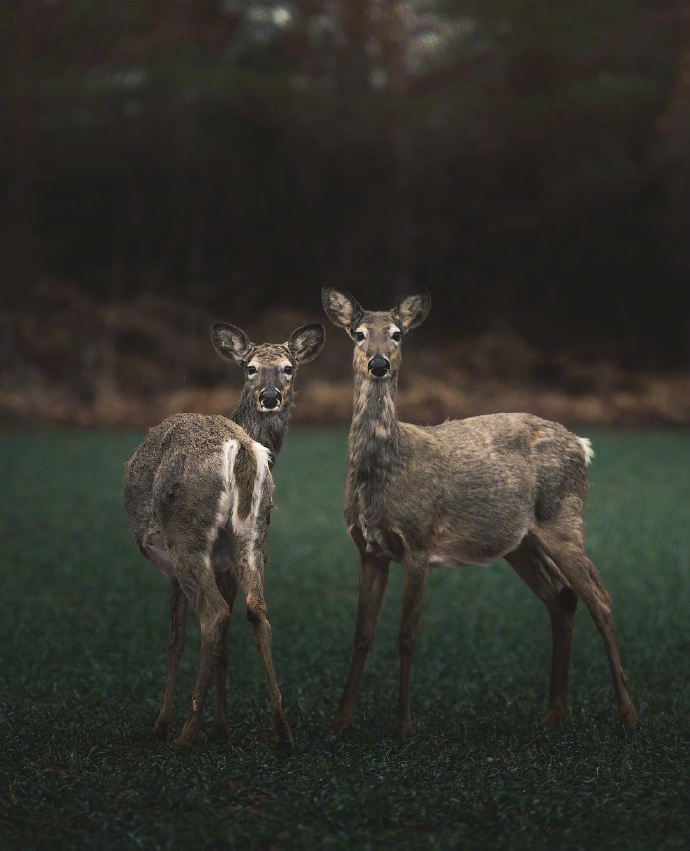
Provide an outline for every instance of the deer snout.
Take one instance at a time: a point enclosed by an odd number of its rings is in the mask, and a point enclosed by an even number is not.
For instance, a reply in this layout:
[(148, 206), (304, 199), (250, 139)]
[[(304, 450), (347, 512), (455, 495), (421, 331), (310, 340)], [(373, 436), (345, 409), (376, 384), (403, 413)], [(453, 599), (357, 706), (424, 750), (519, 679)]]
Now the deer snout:
[(274, 409), (280, 405), (283, 396), (276, 386), (268, 385), (262, 389), (259, 395), (259, 402), (262, 408), (270, 410)]
[(373, 358), (371, 358), (368, 364), (368, 369), (374, 376), (379, 378), (385, 376), (390, 369), (390, 361), (380, 354), (376, 354)]

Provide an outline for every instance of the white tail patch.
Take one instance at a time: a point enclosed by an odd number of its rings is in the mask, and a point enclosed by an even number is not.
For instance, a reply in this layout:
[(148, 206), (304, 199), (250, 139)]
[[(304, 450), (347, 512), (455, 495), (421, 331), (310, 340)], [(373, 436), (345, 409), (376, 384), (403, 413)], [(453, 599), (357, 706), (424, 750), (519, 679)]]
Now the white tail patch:
[(234, 475), (233, 471), (235, 458), (238, 446), (237, 440), (229, 440), (222, 445), (223, 456), (221, 466), (221, 471), (224, 483), (224, 487), (220, 494), (216, 514), (216, 521), (209, 534), (211, 545), (215, 541), (219, 530), (227, 521), (235, 495)]
[(249, 544), (248, 558), (250, 569), (254, 570), (256, 566), (256, 559), (255, 555), (256, 547), (257, 528), (256, 521), (263, 491), (264, 482), (267, 474), (269, 473), (269, 466), (271, 458), (271, 452), (261, 444), (254, 441), (252, 445), (257, 464), (257, 473), (254, 485), (250, 514), (247, 520), (251, 519), (251, 538)]
[(252, 445), (257, 464), (257, 475), (255, 481), (250, 516), (255, 518), (260, 502), (265, 478), (268, 471), (271, 459), (271, 451), (258, 442), (254, 441)]
[(239, 440), (228, 440), (223, 446), (223, 455), (222, 468), (225, 486), (220, 496), (217, 513), (217, 524), (213, 532), (213, 538), (217, 535), (219, 527), (230, 518), (233, 533), (248, 544), (248, 559), (253, 569), (255, 560), (256, 521), (262, 497), (264, 484), (269, 468), (271, 457), (270, 450), (257, 442), (252, 441), (252, 449), (257, 465), (257, 473), (255, 478), (249, 514), (241, 519), (238, 513), (240, 495), (235, 478), (234, 469), (235, 460), (239, 446)]
[(590, 439), (578, 437), (578, 441), (579, 441), (583, 449), (585, 456), (585, 462), (588, 467), (595, 455)]
[(272, 455), (270, 449), (255, 441), (252, 442), (252, 443), (259, 471), (263, 479), (270, 464)]

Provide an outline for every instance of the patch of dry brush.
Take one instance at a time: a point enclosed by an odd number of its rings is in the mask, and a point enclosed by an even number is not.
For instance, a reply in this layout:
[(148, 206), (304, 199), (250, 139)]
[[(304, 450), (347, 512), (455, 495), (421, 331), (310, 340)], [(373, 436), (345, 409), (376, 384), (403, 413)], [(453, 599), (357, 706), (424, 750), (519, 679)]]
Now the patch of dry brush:
[[(210, 326), (217, 320), (233, 321), (233, 316), (213, 315), (199, 308), (148, 294), (131, 301), (101, 304), (69, 286), (48, 281), (39, 288), (32, 308), (5, 314), (5, 343), (0, 390), (0, 421), (3, 425), (54, 424), (82, 426), (147, 427), (176, 412), (224, 413), (233, 410), (241, 384), (240, 370), (229, 370), (214, 353), (210, 341)], [(400, 418), (421, 423), (499, 411), (529, 411), (557, 421), (601, 426), (682, 425), (690, 424), (690, 375), (625, 370), (609, 358), (580, 362), (570, 353), (546, 356), (509, 329), (424, 348), (411, 337), (406, 349), (398, 400)], [(347, 341), (331, 333), (317, 368), (301, 375), (294, 420), (299, 423), (325, 425), (349, 422), (352, 403), (351, 351)], [(280, 341), (296, 326), (320, 317), (274, 308), (245, 328), (256, 341)]]

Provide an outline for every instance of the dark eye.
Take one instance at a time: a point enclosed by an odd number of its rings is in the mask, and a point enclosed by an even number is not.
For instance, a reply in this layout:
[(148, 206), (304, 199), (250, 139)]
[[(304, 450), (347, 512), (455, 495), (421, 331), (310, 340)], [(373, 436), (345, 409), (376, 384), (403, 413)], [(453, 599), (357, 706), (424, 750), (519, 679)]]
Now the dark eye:
[(361, 331), (356, 331), (355, 336), (356, 340), (359, 342), (363, 341), (365, 337), (364, 333)]
[(283, 372), (287, 375), (292, 375), (293, 371), (293, 367), (289, 365), (288, 365), (286, 366), (285, 366)]
[(401, 339), (401, 333), (400, 331), (396, 331), (391, 334), (391, 338), (398, 343)]
[(255, 366), (247, 366), (247, 374), (251, 376), (256, 374), (257, 370)]

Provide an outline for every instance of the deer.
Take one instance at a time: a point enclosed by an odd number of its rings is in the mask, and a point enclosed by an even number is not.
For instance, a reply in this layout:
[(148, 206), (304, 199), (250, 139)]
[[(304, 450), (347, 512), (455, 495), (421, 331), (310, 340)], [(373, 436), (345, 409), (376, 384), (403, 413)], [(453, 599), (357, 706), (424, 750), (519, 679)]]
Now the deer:
[(212, 344), (220, 357), (243, 367), (245, 380), (239, 405), (231, 417), (185, 413), (175, 414), (150, 430), (125, 466), (124, 503), (129, 529), (141, 553), (168, 577), (171, 626), (168, 640), (167, 675), (162, 704), (154, 726), (155, 737), (166, 741), (171, 729), (176, 677), (186, 638), (187, 609), (190, 604), (199, 619), (201, 634), (200, 656), (191, 704), (177, 742), (181, 747), (193, 744), (198, 735), (211, 679), (215, 671), (215, 712), (210, 735), (217, 740), (227, 740), (226, 675), (228, 660), (227, 632), (238, 588), (245, 597), (247, 612), (264, 670), (277, 740), (284, 750), (292, 746), (292, 733), (283, 712), (271, 651), (272, 636), (264, 595), (267, 535), (274, 487), (271, 472), (288, 426), (298, 368), (318, 356), (325, 339), (323, 326), (314, 322), (296, 329), (285, 344), (253, 344), (241, 329), (223, 322), (212, 327)]
[(601, 636), (608, 659), (620, 720), (631, 729), (638, 727), (638, 717), (629, 694), (614, 631), (611, 598), (584, 547), (583, 511), (588, 483), (588, 466), (593, 456), (591, 442), (570, 432), (563, 425), (526, 413), (497, 413), (423, 426), (398, 421), (395, 404), (404, 335), (427, 319), (432, 301), (426, 289), (403, 295), (391, 311), (366, 311), (348, 291), (329, 285), (322, 288), (322, 304), (331, 322), (348, 333), (354, 344), (354, 395), (344, 507), (345, 521), (359, 556), (359, 593), (352, 657), (340, 703), (330, 726), (335, 734), (351, 725), (367, 655), (376, 635), (392, 561), (402, 565), (403, 585), (398, 642), (399, 690), (393, 734), (400, 741), (411, 735), (411, 669), (430, 567), (454, 568), (470, 564), (486, 565), (502, 556), (546, 607), (551, 621), (552, 651), (548, 710), (542, 724), (549, 726), (566, 720), (568, 677), (577, 600), (583, 600)]

